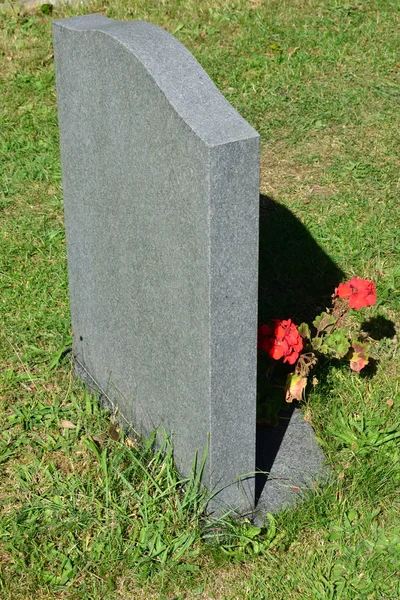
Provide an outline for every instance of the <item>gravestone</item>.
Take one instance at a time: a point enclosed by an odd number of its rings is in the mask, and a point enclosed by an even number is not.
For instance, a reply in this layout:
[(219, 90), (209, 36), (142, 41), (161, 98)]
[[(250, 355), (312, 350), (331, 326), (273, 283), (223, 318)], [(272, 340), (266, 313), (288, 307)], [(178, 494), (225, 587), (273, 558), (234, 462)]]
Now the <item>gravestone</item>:
[(196, 453), (199, 460), (208, 452), (203, 481), (223, 505), (242, 510), (254, 508), (256, 401), (256, 353), (259, 197), (259, 135), (229, 104), (191, 54), (181, 43), (162, 29), (145, 22), (117, 22), (96, 14), (54, 22), (54, 42), (74, 355), (78, 371), (86, 383), (118, 410), (124, 421), (146, 436), (155, 427), (171, 435), (177, 468), (188, 476)]
[(111, 410), (117, 410), (129, 431), (147, 435), (155, 428), (168, 434), (173, 442), (175, 463), (183, 475), (190, 476), (193, 460), (207, 454), (203, 482), (216, 495), (214, 506), (253, 513), (256, 522), (262, 523), (266, 511), (275, 511), (297, 500), (302, 489), (309, 487), (322, 469), (323, 457), (311, 428), (297, 409), (277, 435), (257, 436), (257, 462), (268, 467), (261, 494), (256, 478), (256, 355), (259, 206), (259, 135), (229, 104), (188, 50), (164, 30), (145, 22), (122, 23), (97, 15), (54, 21), (54, 40), (74, 357), (76, 370), (90, 389), (96, 390)]

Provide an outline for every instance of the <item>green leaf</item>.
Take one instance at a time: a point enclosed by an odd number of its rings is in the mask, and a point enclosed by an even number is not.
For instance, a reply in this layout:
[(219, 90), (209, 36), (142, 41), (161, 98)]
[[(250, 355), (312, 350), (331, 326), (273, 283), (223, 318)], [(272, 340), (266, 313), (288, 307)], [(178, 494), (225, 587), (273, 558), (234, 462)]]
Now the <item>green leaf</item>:
[(351, 522), (357, 519), (358, 517), (358, 513), (353, 509), (351, 509), (347, 515), (348, 520)]
[(318, 332), (324, 331), (334, 326), (335, 322), (333, 316), (325, 312), (322, 312), (313, 322), (313, 324), (316, 328)]
[(324, 342), (327, 347), (329, 355), (330, 354), (337, 358), (342, 358), (349, 352), (350, 344), (344, 331), (340, 329), (336, 329), (333, 333), (329, 333), (324, 337)]
[(72, 337), (70, 336), (69, 335), (67, 339), (59, 349), (56, 354), (53, 358), (48, 367), (49, 372), (50, 371), (59, 365), (61, 361), (67, 353), (68, 354), (72, 349)]
[(184, 25), (183, 23), (179, 23), (172, 33), (172, 35), (176, 35), (179, 31), (183, 29)]
[(247, 529), (246, 531), (246, 535), (250, 538), (252, 539), (261, 533), (261, 528), (254, 526), (250, 525)]
[(318, 351), (320, 348), (322, 344), (322, 339), (320, 338), (314, 338), (312, 341), (312, 345), (313, 349)]
[(301, 323), (298, 329), (300, 336), (305, 339), (311, 339), (311, 334), (309, 326), (307, 323)]
[(313, 350), (317, 351), (323, 354), (327, 354), (329, 353), (329, 349), (327, 345), (325, 344), (323, 339), (319, 338), (314, 338), (311, 343), (312, 345)]

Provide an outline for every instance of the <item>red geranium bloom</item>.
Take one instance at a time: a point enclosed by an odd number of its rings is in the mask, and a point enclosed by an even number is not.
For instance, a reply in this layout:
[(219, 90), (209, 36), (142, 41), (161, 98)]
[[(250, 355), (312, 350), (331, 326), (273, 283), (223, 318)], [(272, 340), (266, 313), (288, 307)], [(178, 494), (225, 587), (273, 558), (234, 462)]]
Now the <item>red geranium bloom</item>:
[(283, 358), (283, 361), (293, 365), (298, 358), (300, 352), (303, 348), (303, 342), (295, 324), (289, 319), (287, 320), (274, 320), (272, 329), (269, 325), (263, 325), (259, 328), (258, 335), (258, 347), (267, 352), (270, 356), (276, 360)]
[(270, 337), (272, 334), (272, 330), (269, 326), (264, 324), (258, 329), (258, 334), (257, 347), (262, 350), (266, 352), (268, 352), (270, 347)]
[(339, 284), (334, 293), (340, 298), (348, 300), (349, 307), (358, 310), (364, 307), (374, 305), (376, 301), (376, 289), (375, 284), (371, 281), (353, 277), (349, 282)]

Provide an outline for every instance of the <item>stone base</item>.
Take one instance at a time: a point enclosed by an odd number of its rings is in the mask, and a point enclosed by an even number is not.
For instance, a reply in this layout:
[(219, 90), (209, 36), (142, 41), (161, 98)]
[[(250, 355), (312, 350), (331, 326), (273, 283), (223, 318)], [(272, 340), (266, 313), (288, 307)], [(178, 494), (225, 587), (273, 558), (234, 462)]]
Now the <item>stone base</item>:
[(305, 421), (301, 409), (295, 408), (291, 417), (259, 498), (255, 509), (254, 520), (256, 525), (261, 526), (265, 521), (265, 513), (276, 513), (283, 509), (293, 506), (303, 499), (305, 494), (315, 488), (318, 484), (327, 480), (329, 472), (323, 452), (315, 437), (315, 433), (311, 425)]
[[(248, 511), (240, 515), (252, 520), (258, 527), (264, 525), (266, 513), (276, 513), (284, 509), (293, 507), (304, 499), (305, 494), (311, 491), (319, 484), (328, 480), (329, 471), (324, 454), (315, 437), (315, 433), (311, 425), (305, 421), (301, 409), (295, 408), (290, 416), (282, 416), (280, 426), (274, 429), (269, 428), (265, 435), (258, 433), (257, 445), (258, 469), (262, 469), (262, 463), (271, 459), (265, 455), (271, 452), (276, 454), (268, 473), (265, 473), (265, 481), (257, 499), (254, 511)], [(134, 428), (133, 424), (128, 422), (103, 390), (99, 387), (86, 370), (79, 362), (75, 360), (75, 375), (81, 379), (89, 391), (96, 394), (101, 405), (114, 415), (116, 420), (129, 436), (139, 440), (140, 435)], [(223, 512), (217, 501), (212, 501), (210, 508), (212, 512), (216, 517)], [(285, 419), (289, 419), (289, 424), (284, 423)], [(256, 476), (256, 494), (257, 490), (257, 474)]]

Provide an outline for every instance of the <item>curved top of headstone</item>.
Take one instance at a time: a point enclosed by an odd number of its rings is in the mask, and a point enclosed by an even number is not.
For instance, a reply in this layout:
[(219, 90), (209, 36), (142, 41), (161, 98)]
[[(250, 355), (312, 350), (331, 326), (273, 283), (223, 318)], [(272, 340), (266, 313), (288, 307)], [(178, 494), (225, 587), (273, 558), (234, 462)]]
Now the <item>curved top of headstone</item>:
[(75, 32), (83, 32), (99, 36), (109, 36), (122, 45), (143, 66), (178, 114), (193, 131), (210, 147), (255, 137), (259, 135), (230, 104), (221, 93), (201, 66), (189, 51), (173, 36), (161, 28), (145, 21), (125, 22), (116, 21), (97, 14), (92, 14), (53, 22), (55, 28), (63, 28)]

